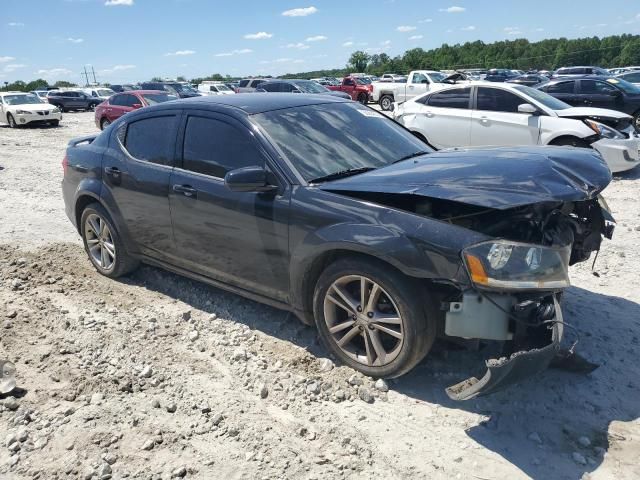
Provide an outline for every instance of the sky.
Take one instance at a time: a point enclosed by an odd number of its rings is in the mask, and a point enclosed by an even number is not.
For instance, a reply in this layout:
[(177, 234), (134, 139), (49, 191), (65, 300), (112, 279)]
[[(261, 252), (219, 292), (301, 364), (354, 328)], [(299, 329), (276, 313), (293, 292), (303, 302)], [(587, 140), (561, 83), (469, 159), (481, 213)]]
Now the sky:
[(2, 0), (0, 20), (0, 82), (44, 78), (52, 83), (61, 79), (83, 84), (82, 70), (94, 68), (98, 82), (119, 83), (148, 80), (153, 76), (194, 78), (219, 73), (233, 76), (270, 75), (344, 67), (352, 51), (363, 50), (371, 54), (384, 52), (393, 56), (415, 47), (430, 49), (446, 43), (452, 44), (478, 40), (489, 42), (506, 39), (526, 38), (532, 41), (563, 36), (570, 38), (628, 33), (640, 35), (640, 0), (620, 0), (609, 5), (599, 0), (537, 0), (533, 1), (509, 0), (197, 0)]

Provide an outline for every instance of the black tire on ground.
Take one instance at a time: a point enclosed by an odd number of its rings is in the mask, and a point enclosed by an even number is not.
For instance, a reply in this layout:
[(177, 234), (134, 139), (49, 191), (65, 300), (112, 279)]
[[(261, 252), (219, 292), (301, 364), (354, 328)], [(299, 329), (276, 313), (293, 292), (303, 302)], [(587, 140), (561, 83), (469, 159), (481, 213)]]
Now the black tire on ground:
[(58, 127), (60, 122), (59, 120), (54, 120), (50, 123), (55, 127)]
[(550, 145), (559, 146), (570, 146), (582, 148), (590, 148), (590, 145), (582, 139), (575, 137), (561, 137), (549, 143)]
[(7, 113), (7, 122), (10, 128), (17, 128), (18, 126), (18, 125), (15, 121), (14, 117), (9, 113)]
[(357, 101), (362, 104), (365, 105), (367, 104), (368, 100), (368, 96), (364, 93), (360, 93), (357, 98)]
[[(405, 374), (423, 359), (429, 351), (436, 337), (437, 327), (437, 309), (434, 302), (424, 286), (391, 267), (377, 260), (356, 257), (340, 259), (327, 267), (318, 280), (313, 299), (314, 316), (319, 335), (327, 349), (343, 363), (369, 376), (381, 378), (393, 378)], [(376, 365), (369, 365), (349, 356), (338, 344), (344, 337), (337, 340), (329, 330), (325, 314), (331, 315), (332, 302), (326, 302), (327, 296), (334, 283), (350, 276), (361, 276), (379, 285), (384, 293), (379, 296), (379, 306), (396, 309), (401, 319), (402, 327), (392, 326), (401, 330), (402, 338), (397, 345), (391, 347), (397, 352), (391, 361)], [(361, 331), (353, 336), (356, 342), (363, 342), (370, 330), (377, 330), (370, 327), (356, 327)], [(342, 319), (333, 323), (334, 327), (350, 321), (354, 317), (339, 309), (335, 310), (346, 314)], [(350, 327), (340, 331), (350, 332)], [(353, 298), (356, 303), (360, 303), (358, 298)], [(383, 332), (378, 331), (380, 340)], [(385, 341), (394, 339), (386, 336)], [(325, 302), (328, 306), (329, 310), (325, 310)], [(364, 347), (360, 347), (360, 352), (364, 352)], [(366, 314), (365, 307), (361, 316)], [(374, 363), (378, 361), (377, 354)]]
[[(110, 216), (103, 206), (96, 202), (90, 204), (83, 210), (80, 222), (80, 231), (85, 249), (91, 262), (99, 273), (111, 278), (116, 278), (127, 274), (136, 269), (139, 265), (139, 261), (130, 255), (129, 255), (114, 223)], [(107, 265), (108, 268), (103, 268), (94, 257), (89, 248), (89, 236), (94, 237), (90, 232), (95, 231), (90, 226), (89, 220), (97, 217), (107, 225), (111, 241), (115, 254), (111, 265)]]
[(633, 124), (636, 131), (636, 132), (640, 133), (640, 110), (639, 110), (634, 114), (633, 115)]
[(101, 130), (103, 130), (109, 126), (111, 122), (106, 118), (103, 118), (100, 122), (100, 126)]
[(379, 104), (382, 110), (385, 111), (392, 111), (394, 99), (392, 95), (383, 95), (379, 100)]
[(57, 105), (53, 104), (59, 108), (60, 112), (64, 113), (66, 111), (63, 106), (64, 105), (59, 104), (61, 105)]

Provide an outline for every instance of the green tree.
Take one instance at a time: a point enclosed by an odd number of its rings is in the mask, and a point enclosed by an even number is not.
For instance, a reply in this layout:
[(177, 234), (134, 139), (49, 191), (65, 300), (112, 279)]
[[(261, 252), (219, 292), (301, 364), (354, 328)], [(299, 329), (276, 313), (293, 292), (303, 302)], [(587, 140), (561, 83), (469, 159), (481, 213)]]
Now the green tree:
[(77, 87), (77, 84), (71, 82), (65, 81), (56, 81), (53, 86), (57, 88), (64, 88), (73, 87)]
[(357, 51), (352, 53), (349, 59), (348, 67), (352, 69), (356, 72), (365, 72), (370, 59), (370, 55), (365, 52), (361, 51)]

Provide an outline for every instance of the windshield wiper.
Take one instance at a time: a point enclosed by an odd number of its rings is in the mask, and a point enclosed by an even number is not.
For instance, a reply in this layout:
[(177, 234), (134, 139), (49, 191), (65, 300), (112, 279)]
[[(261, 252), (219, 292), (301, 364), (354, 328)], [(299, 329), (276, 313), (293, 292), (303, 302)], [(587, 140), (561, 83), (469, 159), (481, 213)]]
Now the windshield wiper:
[(361, 167), (357, 168), (346, 169), (339, 171), (323, 176), (310, 180), (309, 183), (319, 183), (327, 181), (339, 179), (373, 170), (376, 168), (370, 167)]
[(427, 154), (432, 153), (428, 151), (419, 151), (407, 155), (398, 159), (391, 163), (394, 164), (413, 158)]

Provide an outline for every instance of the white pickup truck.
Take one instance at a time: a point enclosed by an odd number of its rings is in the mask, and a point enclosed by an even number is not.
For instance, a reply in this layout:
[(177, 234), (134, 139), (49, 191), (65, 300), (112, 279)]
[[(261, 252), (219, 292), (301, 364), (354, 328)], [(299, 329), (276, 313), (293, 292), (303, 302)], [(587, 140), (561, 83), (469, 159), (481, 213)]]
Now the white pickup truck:
[(378, 103), (383, 111), (390, 111), (393, 107), (394, 102), (404, 102), (417, 96), (433, 90), (445, 85), (440, 83), (447, 78), (447, 75), (439, 71), (421, 70), (410, 71), (406, 83), (391, 82), (374, 82), (371, 97), (372, 101)]

